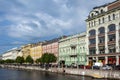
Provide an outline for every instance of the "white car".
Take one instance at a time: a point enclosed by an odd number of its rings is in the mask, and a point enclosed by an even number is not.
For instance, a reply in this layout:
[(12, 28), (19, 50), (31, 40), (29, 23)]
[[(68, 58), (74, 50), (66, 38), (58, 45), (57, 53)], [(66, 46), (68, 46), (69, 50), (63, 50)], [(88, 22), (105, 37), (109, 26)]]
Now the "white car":
[(102, 68), (104, 70), (112, 70), (112, 67), (107, 65), (103, 65)]

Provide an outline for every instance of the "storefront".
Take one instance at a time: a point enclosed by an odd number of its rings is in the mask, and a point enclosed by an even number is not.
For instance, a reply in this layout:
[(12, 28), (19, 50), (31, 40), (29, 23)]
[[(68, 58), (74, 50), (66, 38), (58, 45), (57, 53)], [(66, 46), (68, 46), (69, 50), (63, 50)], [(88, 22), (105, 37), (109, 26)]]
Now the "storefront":
[(102, 62), (104, 66), (105, 64), (105, 57), (98, 57), (98, 62)]
[(108, 64), (116, 64), (116, 56), (108, 56)]

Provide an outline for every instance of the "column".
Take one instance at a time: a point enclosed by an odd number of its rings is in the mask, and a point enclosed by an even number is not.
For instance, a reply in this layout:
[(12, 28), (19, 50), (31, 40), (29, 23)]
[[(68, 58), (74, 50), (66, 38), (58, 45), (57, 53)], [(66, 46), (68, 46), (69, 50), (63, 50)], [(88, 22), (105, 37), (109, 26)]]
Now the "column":
[(119, 24), (116, 24), (116, 51), (118, 54), (119, 50)]
[(108, 64), (108, 56), (105, 56), (105, 64)]
[(106, 25), (105, 30), (105, 54), (108, 54), (108, 43), (107, 45), (108, 41), (108, 33), (107, 35), (108, 31), (108, 25)]
[(117, 54), (116, 59), (116, 65), (119, 65), (119, 56)]
[(96, 54), (99, 54), (99, 50), (98, 45), (99, 41), (98, 40), (98, 29), (96, 29)]

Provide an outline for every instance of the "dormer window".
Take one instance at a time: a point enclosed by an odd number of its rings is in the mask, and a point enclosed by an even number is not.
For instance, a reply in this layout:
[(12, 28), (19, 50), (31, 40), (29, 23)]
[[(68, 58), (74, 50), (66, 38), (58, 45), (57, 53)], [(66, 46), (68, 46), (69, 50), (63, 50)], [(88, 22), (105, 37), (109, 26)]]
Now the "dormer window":
[(91, 16), (92, 17), (95, 15), (92, 13)]
[(104, 12), (102, 8), (100, 12), (103, 13)]

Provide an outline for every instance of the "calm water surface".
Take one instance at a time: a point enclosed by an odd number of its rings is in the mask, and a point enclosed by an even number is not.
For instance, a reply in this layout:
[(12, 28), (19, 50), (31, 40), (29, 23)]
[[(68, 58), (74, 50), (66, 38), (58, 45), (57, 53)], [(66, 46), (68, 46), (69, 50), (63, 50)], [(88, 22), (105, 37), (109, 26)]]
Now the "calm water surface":
[(108, 80), (106, 79), (94, 79), (90, 77), (79, 76), (69, 75), (60, 74), (52, 73), (37, 71), (28, 71), (18, 70), (4, 69), (0, 69), (0, 80)]

